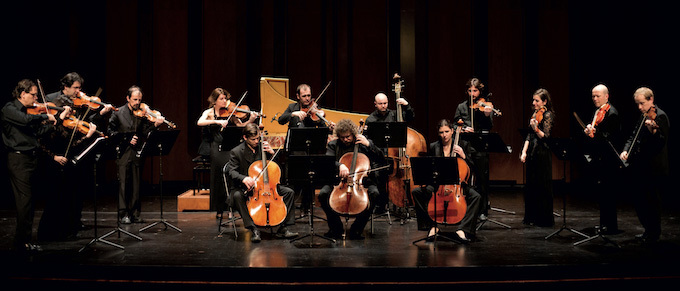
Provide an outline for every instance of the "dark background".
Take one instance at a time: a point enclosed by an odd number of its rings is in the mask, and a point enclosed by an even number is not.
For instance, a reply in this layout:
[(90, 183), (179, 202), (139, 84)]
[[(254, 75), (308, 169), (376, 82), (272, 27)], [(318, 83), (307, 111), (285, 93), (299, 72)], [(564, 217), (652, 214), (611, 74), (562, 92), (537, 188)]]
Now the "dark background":
[[(47, 94), (59, 90), (59, 78), (74, 70), (84, 77), (83, 91), (91, 95), (102, 87), (101, 99), (117, 106), (124, 104), (126, 89), (139, 84), (145, 93), (143, 101), (177, 124), (181, 133), (170, 155), (163, 160), (164, 181), (188, 181), (192, 179), (192, 158), (197, 156), (201, 133), (195, 122), (208, 105), (206, 98), (214, 87), (224, 87), (236, 98), (246, 90), (250, 93), (244, 103), (259, 108), (259, 80), (261, 76), (288, 77), (291, 89), (301, 83), (311, 84), (315, 96), (329, 80), (332, 85), (320, 103), (324, 108), (365, 113), (373, 111), (373, 96), (380, 91), (390, 92), (394, 73), (399, 72), (405, 81), (403, 95), (416, 110), (416, 119), (409, 125), (424, 135), (429, 143), (437, 138), (434, 125), (441, 118), (452, 118), (455, 106), (466, 99), (464, 83), (471, 77), (481, 78), (493, 96), (493, 104), (505, 114), (495, 119), (494, 129), (513, 150), (513, 154), (491, 154), (491, 181), (523, 184), (525, 171), (518, 158), (523, 139), (518, 130), (526, 127), (531, 113), (531, 95), (538, 88), (547, 88), (551, 94), (557, 114), (553, 136), (581, 139), (580, 127), (571, 114), (576, 111), (585, 121), (592, 117), (591, 88), (600, 82), (610, 88), (610, 100), (623, 116), (625, 133), (632, 131), (638, 113), (631, 94), (642, 85), (654, 90), (657, 104), (674, 120), (673, 98), (678, 66), (677, 15), (672, 3), (667, 1), (544, 1), (532, 0), (442, 1), (388, 0), (336, 1), (300, 0), (296, 1), (254, 0), (243, 1), (131, 0), (101, 1), (72, 0), (68, 1), (16, 1), (2, 3), (3, 75), (1, 89), (7, 102), (17, 82), (23, 78), (40, 79)], [(554, 160), (553, 178), (570, 180), (579, 178), (583, 165)], [(150, 185), (158, 182), (158, 161), (149, 158), (144, 175)], [(116, 175), (111, 162), (107, 162), (106, 181), (115, 181)], [(3, 178), (3, 188), (9, 191), (8, 182)]]

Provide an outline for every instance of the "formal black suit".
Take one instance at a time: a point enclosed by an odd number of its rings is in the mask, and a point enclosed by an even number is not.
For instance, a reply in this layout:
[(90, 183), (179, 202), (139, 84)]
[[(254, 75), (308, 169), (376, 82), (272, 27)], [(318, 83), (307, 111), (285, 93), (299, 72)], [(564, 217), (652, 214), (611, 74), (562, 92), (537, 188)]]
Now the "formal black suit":
[[(157, 128), (146, 119), (142, 119), (135, 116), (127, 104), (125, 104), (112, 113), (110, 118), (107, 132), (110, 139), (119, 142), (113, 145), (117, 148), (118, 156), (116, 162), (118, 167), (119, 191), (119, 207), (118, 205), (119, 218), (128, 217), (133, 221), (138, 220), (141, 212), (140, 195), (141, 176), (144, 157), (137, 155), (149, 133)], [(130, 142), (135, 134), (138, 138), (137, 144), (134, 147)]]
[[(476, 232), (476, 223), (482, 207), (480, 194), (476, 190), (463, 182), (463, 189), (467, 206), (466, 212), (463, 218), (457, 225), (457, 230), (463, 230), (466, 234), (475, 236)], [(412, 191), (417, 218), (418, 226), (418, 230), (430, 230), (435, 224), (428, 212), (428, 204), (434, 192), (438, 189), (439, 185), (426, 185), (428, 186), (418, 187)], [(474, 150), (467, 141), (460, 140), (459, 145), (466, 154), (466, 162), (470, 168), (470, 172), (474, 172), (474, 164), (469, 157), (474, 153)], [(440, 140), (429, 144), (428, 149), (428, 156), (444, 157), (443, 144)], [(452, 146), (449, 156), (452, 156), (453, 150)]]

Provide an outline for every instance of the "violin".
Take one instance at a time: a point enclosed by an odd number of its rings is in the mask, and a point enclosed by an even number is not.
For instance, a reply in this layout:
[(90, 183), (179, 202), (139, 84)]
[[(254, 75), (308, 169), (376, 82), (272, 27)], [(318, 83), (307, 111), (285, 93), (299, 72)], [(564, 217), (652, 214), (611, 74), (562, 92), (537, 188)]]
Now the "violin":
[(333, 123), (327, 120), (324, 116), (325, 115), (324, 111), (318, 108), (317, 102), (324, 94), (330, 85), (330, 81), (325, 87), (317, 98), (312, 100), (312, 102), (306, 107), (299, 109), (309, 115), (312, 121), (317, 122), (321, 120), (327, 125), (332, 127)]
[[(254, 115), (259, 116), (259, 112), (251, 111), (247, 105), (236, 106), (236, 104), (229, 102), (226, 108), (220, 108), (218, 113), (218, 117), (227, 118), (232, 115), (241, 120), (247, 120), (251, 114)], [(266, 115), (262, 115), (263, 118), (266, 118)]]
[(648, 124), (651, 130), (655, 129), (660, 127), (655, 123), (656, 116), (657, 118), (657, 113), (656, 106), (652, 106), (648, 111), (643, 114), (642, 120), (637, 129), (636, 128), (636, 133), (631, 143), (631, 145), (627, 152), (628, 152), (628, 156), (624, 159), (628, 160), (633, 152), (633, 148), (637, 142), (642, 127)]
[[(144, 103), (141, 103), (138, 109), (133, 110), (133, 114), (138, 117), (141, 118), (145, 118), (149, 120), (151, 122), (155, 122), (159, 119), (163, 117), (159, 111), (150, 109), (148, 105)], [(176, 125), (172, 122), (168, 121), (167, 119), (163, 119), (163, 122), (167, 124), (168, 126), (172, 128), (176, 128)]]
[(55, 104), (51, 102), (46, 102), (48, 103), (35, 103), (30, 107), (27, 108), (27, 114), (33, 115), (46, 114), (50, 114), (55, 115), (60, 112), (64, 110), (64, 109), (65, 108), (56, 106)]
[[(548, 109), (544, 106), (540, 106), (542, 107), (537, 110), (535, 110), (533, 114), (531, 119), (537, 121), (537, 123), (541, 123), (542, 119), (543, 121), (544, 114), (547, 110)], [(538, 132), (539, 130), (537, 125), (534, 129), (534, 131)]]
[[(476, 103), (472, 104), (470, 107), (473, 109), (477, 109), (484, 112), (486, 107), (491, 107), (493, 113), (498, 116), (502, 116), (502, 112), (499, 110), (495, 108), (493, 108), (493, 104), (491, 102), (487, 102), (485, 98), (482, 97), (477, 99)], [(488, 96), (492, 96), (490, 92)]]
[(256, 184), (252, 189), (252, 194), (247, 203), (247, 207), (250, 215), (254, 223), (259, 226), (275, 226), (283, 223), (287, 215), (287, 208), (282, 196), (280, 196), (277, 189), (281, 176), (281, 170), (279, 166), (276, 162), (267, 159), (263, 144), (264, 138), (264, 132), (261, 128), (260, 133), (260, 139), (261, 159), (254, 162), (249, 166), (248, 175), (256, 180)]
[(74, 102), (74, 106), (79, 107), (87, 106), (91, 109), (98, 109), (102, 106), (111, 106), (113, 110), (118, 111), (119, 109), (109, 104), (103, 103), (100, 98), (95, 96), (93, 97), (88, 96), (84, 93), (83, 92), (79, 92), (74, 99), (73, 97), (72, 100)]
[(592, 129), (588, 130), (588, 135), (590, 138), (594, 138), (595, 130), (595, 129), (603, 120), (611, 106), (608, 102), (607, 104), (603, 105), (603, 107), (599, 108), (595, 115), (591, 124), (591, 128)]
[[(457, 158), (460, 183), (452, 185), (440, 185), (433, 197), (428, 204), (428, 213), (435, 222), (443, 224), (456, 224), (462, 220), (467, 210), (467, 206), (463, 192), (462, 183), (468, 183), (470, 176), (470, 169), (465, 161), (454, 153), (453, 156)], [(458, 145), (460, 132), (463, 124), (463, 120), (459, 120), (454, 141), (452, 145), (452, 148)]]
[[(366, 155), (358, 152), (359, 147), (359, 143), (355, 143), (353, 151), (346, 153), (340, 158), (340, 162), (349, 168), (349, 176), (336, 185), (331, 193), (329, 200), (330, 207), (337, 213), (341, 215), (357, 215), (364, 211), (369, 207), (370, 203), (367, 190), (363, 185), (363, 180), (367, 175), (370, 170), (370, 161)], [(363, 131), (363, 121), (360, 121), (360, 129), (361, 127), (360, 135)]]
[[(67, 128), (72, 129), (76, 129), (81, 133), (87, 135), (89, 132), (91, 126), (90, 123), (82, 120), (77, 119), (73, 116), (69, 116), (69, 117), (64, 120), (63, 119), (62, 125)], [(94, 132), (100, 136), (105, 137), (104, 133), (98, 130), (94, 130), (96, 131)]]

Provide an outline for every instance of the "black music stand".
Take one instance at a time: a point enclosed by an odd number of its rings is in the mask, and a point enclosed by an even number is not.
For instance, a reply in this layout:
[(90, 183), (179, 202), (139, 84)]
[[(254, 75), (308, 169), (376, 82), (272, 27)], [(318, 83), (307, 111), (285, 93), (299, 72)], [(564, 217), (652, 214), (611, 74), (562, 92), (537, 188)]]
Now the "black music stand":
[[(394, 148), (405, 148), (407, 145), (407, 124), (404, 122), (372, 122), (366, 124), (367, 126), (363, 133), (371, 141), (379, 148), (383, 149)], [(404, 181), (404, 190), (406, 194), (404, 197), (404, 205), (408, 205), (408, 198), (410, 194), (410, 181), (406, 179)], [(406, 217), (402, 217), (402, 225), (410, 219), (410, 215), (409, 211), (405, 211)], [(389, 224), (391, 223), (389, 208), (385, 214), (378, 215), (377, 217), (387, 215)], [(388, 157), (388, 152), (384, 152), (384, 156)]]
[[(437, 157), (429, 156), (427, 157), (411, 157), (410, 159), (413, 175), (414, 183), (418, 185), (431, 185), (435, 186), (434, 192), (432, 194), (432, 198), (436, 204), (436, 193), (438, 185), (451, 185), (460, 184), (460, 179), (458, 169), (457, 157)], [(440, 234), (439, 231), (435, 231), (434, 237), (434, 243), (436, 243), (438, 236), (452, 242), (457, 242), (459, 241)], [(430, 236), (426, 236), (411, 243), (415, 244), (423, 240), (427, 240)], [(435, 230), (437, 230), (437, 224), (436, 210), (435, 213), (435, 217), (433, 218)]]
[(97, 181), (97, 171), (98, 163), (101, 159), (104, 146), (106, 143), (106, 137), (99, 137), (88, 147), (82, 152), (70, 161), (75, 165), (79, 164), (81, 160), (93, 159), (93, 178), (94, 182), (93, 187), (93, 201), (94, 223), (93, 230), (94, 228), (94, 239), (80, 249), (79, 252), (84, 251), (87, 247), (96, 243), (101, 242), (116, 247), (120, 249), (124, 249), (124, 247), (118, 244), (105, 240), (104, 238), (116, 232), (116, 229), (100, 237), (98, 235), (98, 224), (97, 193), (98, 184)]
[[(306, 128), (289, 128), (285, 146), (290, 156), (300, 155), (304, 155), (308, 156), (313, 155), (325, 155), (329, 131), (327, 127), (308, 127)], [(304, 183), (302, 192), (304, 194), (310, 195), (310, 197), (302, 197), (303, 204), (308, 201), (304, 199), (310, 198), (310, 209), (314, 207), (313, 192), (306, 193), (309, 191), (314, 191), (314, 187), (310, 189), (305, 179)], [(286, 179), (289, 179), (290, 171), (288, 170), (292, 167), (288, 166), (286, 168)], [(307, 213), (302, 213), (297, 219), (301, 219), (307, 216)], [(325, 218), (311, 215), (314, 218), (325, 220)]]
[[(467, 133), (460, 135), (463, 139), (471, 143), (471, 146), (478, 151), (490, 153), (511, 153), (511, 149), (502, 139), (498, 133), (484, 131), (484, 132)], [(512, 228), (508, 225), (501, 222), (488, 218), (479, 222), (477, 229), (478, 231), (487, 221), (504, 227), (508, 229)], [(490, 207), (490, 210), (514, 215), (517, 212), (498, 208)], [(487, 197), (490, 193), (486, 193)], [(485, 205), (481, 207), (487, 207)]]
[[(290, 156), (288, 162), (288, 167), (296, 170), (290, 172), (289, 180), (295, 182), (302, 183), (306, 183), (309, 190), (308, 192), (313, 194), (315, 189), (328, 185), (335, 185), (338, 179), (338, 168), (335, 164), (335, 156), (318, 155), (313, 156)], [(334, 243), (337, 240), (321, 235), (315, 234), (314, 229), (314, 204), (313, 206), (314, 197), (310, 197), (310, 213), (309, 217), (310, 233), (293, 239), (290, 242), (296, 241), (310, 236), (311, 240), (309, 246), (312, 247), (319, 245), (314, 243), (314, 237), (319, 237)]]
[[(563, 182), (566, 186), (566, 162), (569, 160), (573, 160), (577, 157), (585, 157), (581, 154), (578, 154), (575, 146), (573, 142), (570, 138), (553, 138), (547, 139), (546, 142), (553, 153), (557, 158), (563, 162)], [(567, 226), (566, 216), (566, 198), (567, 196), (566, 191), (563, 191), (563, 199), (562, 214), (563, 222), (562, 227), (544, 238), (547, 240), (565, 230), (569, 231), (578, 235), (588, 238), (587, 235)]]
[(159, 156), (159, 176), (160, 198), (160, 220), (144, 227), (139, 230), (141, 232), (154, 226), (160, 223), (164, 224), (166, 230), (168, 226), (179, 232), (183, 232), (180, 229), (167, 222), (163, 217), (163, 171), (162, 156), (168, 155), (172, 148), (177, 138), (180, 131), (178, 130), (161, 131), (158, 130), (150, 132), (148, 138), (141, 149), (138, 153), (139, 156)]
[(219, 151), (229, 151), (242, 142), (243, 131), (243, 127), (233, 126), (226, 126), (221, 131), (222, 141), (220, 145)]

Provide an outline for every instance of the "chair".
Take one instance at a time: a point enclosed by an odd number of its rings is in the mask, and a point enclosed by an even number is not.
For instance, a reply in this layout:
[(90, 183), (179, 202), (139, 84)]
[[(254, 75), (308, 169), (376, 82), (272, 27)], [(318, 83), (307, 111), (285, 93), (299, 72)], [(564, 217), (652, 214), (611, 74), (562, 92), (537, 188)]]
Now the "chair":
[[(222, 175), (226, 193), (226, 197), (228, 208), (228, 212), (222, 215), (219, 220), (218, 229), (219, 235), (222, 235), (223, 233), (222, 227), (226, 227), (230, 224), (234, 234), (236, 240), (238, 237), (238, 233), (236, 227), (236, 221), (241, 219), (240, 214), (238, 218), (235, 215), (232, 207), (232, 203), (229, 203), (230, 199), (229, 184), (229, 180), (227, 176), (227, 168), (230, 162), (227, 162), (222, 169)], [(225, 219), (224, 217), (225, 215), (229, 216)]]

